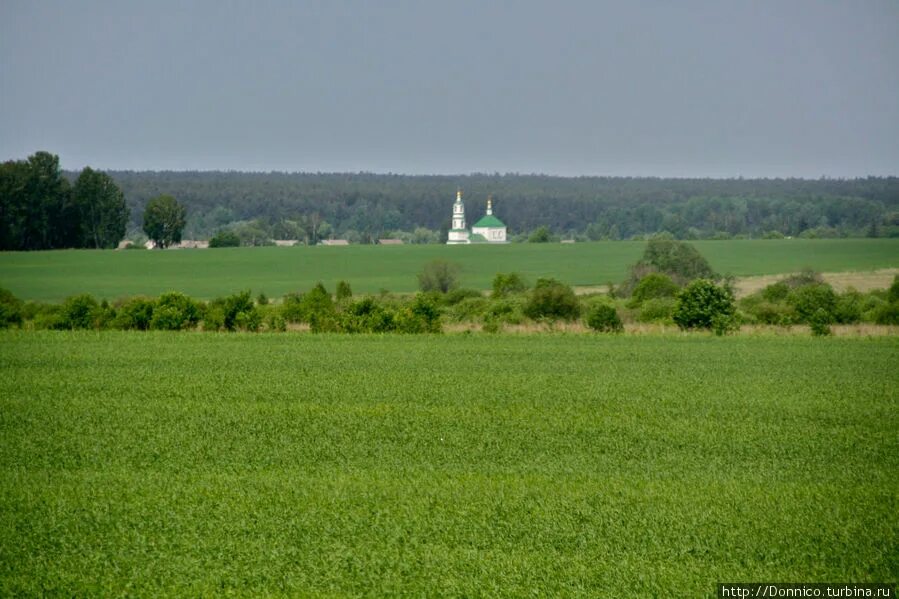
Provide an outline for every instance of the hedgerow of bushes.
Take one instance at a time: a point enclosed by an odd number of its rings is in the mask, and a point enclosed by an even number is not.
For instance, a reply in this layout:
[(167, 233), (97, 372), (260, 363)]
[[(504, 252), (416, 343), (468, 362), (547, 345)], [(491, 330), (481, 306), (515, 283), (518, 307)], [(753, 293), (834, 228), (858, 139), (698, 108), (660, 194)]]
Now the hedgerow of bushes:
[(684, 330), (702, 329), (725, 335), (743, 324), (786, 326), (807, 324), (814, 335), (829, 335), (832, 325), (863, 323), (899, 325), (899, 276), (888, 289), (862, 293), (854, 290), (838, 293), (818, 275), (809, 271), (790, 276), (736, 302), (727, 283), (717, 283), (710, 279), (696, 279), (682, 287), (666, 274), (653, 271), (636, 281), (629, 297), (607, 294), (577, 297), (571, 287), (555, 279), (539, 279), (532, 288), (517, 273), (497, 274), (491, 294), (457, 287), (447, 292), (421, 292), (409, 297), (384, 293), (354, 298), (349, 283), (339, 282), (333, 295), (320, 283), (308, 291), (288, 294), (274, 303), (261, 293), (254, 299), (249, 290), (203, 303), (180, 292), (168, 292), (156, 298), (133, 297), (110, 303), (85, 293), (69, 297), (59, 304), (24, 302), (0, 287), (0, 328), (20, 327), (61, 330), (90, 329), (244, 332), (282, 332), (298, 325), (317, 333), (441, 333), (444, 323), (478, 327), (487, 332), (498, 332), (507, 326), (534, 323), (552, 326), (556, 323), (581, 321), (590, 330), (602, 333), (622, 332), (625, 323), (649, 323), (676, 326)]

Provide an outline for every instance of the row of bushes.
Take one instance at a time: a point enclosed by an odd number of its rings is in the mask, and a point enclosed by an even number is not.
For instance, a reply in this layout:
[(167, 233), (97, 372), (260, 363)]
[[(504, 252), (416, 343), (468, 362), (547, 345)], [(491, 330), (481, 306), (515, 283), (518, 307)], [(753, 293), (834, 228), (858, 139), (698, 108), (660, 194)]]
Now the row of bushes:
[[(708, 279), (697, 279), (682, 289), (668, 279), (670, 297), (654, 297), (637, 304), (606, 294), (577, 297), (569, 286), (552, 279), (539, 279), (533, 289), (524, 288), (514, 293), (498, 292), (496, 283), (508, 275), (497, 275), (492, 296), (486, 298), (476, 291), (456, 290), (445, 295), (447, 319), (458, 322), (481, 322), (488, 331), (504, 324), (521, 324), (528, 321), (542, 322), (573, 321), (583, 318), (584, 325), (599, 332), (615, 332), (623, 330), (623, 321), (661, 322), (678, 325), (682, 329), (711, 329), (721, 333), (734, 329), (739, 324), (732, 292), (727, 286), (721, 286)], [(664, 310), (659, 310), (657, 316), (651, 318), (647, 309), (655, 311), (660, 305), (664, 301)], [(639, 318), (633, 318), (635, 304)]]
[(682, 286), (661, 272), (651, 272), (635, 282), (632, 293), (625, 298), (615, 293), (577, 297), (569, 286), (553, 279), (540, 279), (531, 288), (518, 273), (496, 274), (491, 295), (466, 288), (445, 292), (421, 292), (412, 297), (387, 294), (354, 298), (348, 283), (339, 283), (333, 296), (321, 283), (307, 292), (287, 294), (277, 306), (261, 295), (254, 299), (248, 291), (206, 302), (196, 301), (181, 293), (171, 292), (154, 299), (139, 297), (109, 303), (85, 294), (69, 297), (61, 304), (24, 303), (0, 288), (0, 327), (19, 326), (26, 322), (37, 329), (113, 329), (134, 330), (285, 331), (290, 323), (306, 323), (313, 332), (439, 333), (442, 321), (477, 324), (487, 331), (499, 331), (504, 325), (582, 321), (598, 332), (620, 332), (625, 322), (644, 322), (676, 325), (683, 329), (710, 329), (723, 334), (743, 324), (793, 325), (808, 324), (819, 334), (826, 334), (832, 324), (870, 323), (899, 325), (899, 276), (888, 290), (837, 293), (816, 274), (809, 272), (787, 278), (736, 302), (728, 281), (718, 284), (709, 279), (696, 279)]
[(159, 330), (250, 331), (286, 331), (288, 323), (307, 323), (314, 332), (378, 332), (431, 333), (440, 332), (440, 309), (430, 296), (420, 293), (410, 300), (385, 302), (369, 297), (352, 300), (348, 285), (339, 286), (338, 302), (320, 284), (305, 294), (288, 294), (280, 306), (271, 304), (263, 294), (255, 299), (246, 291), (207, 302), (197, 301), (180, 292), (166, 293), (157, 298), (135, 297), (112, 303), (99, 301), (89, 294), (81, 294), (69, 297), (61, 304), (23, 302), (4, 289), (0, 289), (0, 328), (22, 325), (28, 321), (34, 329), (68, 330), (82, 329)]
[(290, 323), (308, 324), (312, 332), (380, 333), (389, 332), (412, 333), (436, 333), (442, 330), (441, 321), (445, 318), (455, 322), (478, 322), (488, 331), (497, 331), (506, 323), (573, 321), (583, 316), (588, 325), (601, 331), (617, 331), (623, 328), (615, 306), (608, 302), (582, 302), (569, 286), (553, 279), (540, 279), (531, 290), (519, 275), (497, 275), (494, 293), (488, 297), (475, 290), (456, 289), (447, 293), (422, 292), (411, 297), (386, 294), (354, 298), (348, 284), (341, 282), (333, 296), (321, 283), (304, 293), (290, 293), (277, 306), (261, 295), (254, 300), (248, 291), (206, 302), (197, 301), (180, 292), (165, 293), (157, 298), (135, 297), (114, 302), (100, 301), (87, 293), (69, 297), (62, 304), (24, 303), (5, 290), (0, 290), (0, 327), (19, 326), (27, 322), (35, 329), (205, 330), (210, 331), (284, 331)]
[(290, 294), (285, 297), (280, 311), (287, 322), (308, 323), (312, 332), (381, 333), (389, 332), (412, 333), (436, 333), (441, 331), (440, 312), (437, 302), (428, 294), (419, 293), (410, 300), (388, 302), (386, 294), (381, 300), (368, 296), (353, 301), (349, 284), (340, 282), (334, 299), (320, 282), (311, 290), (303, 294)]
[(166, 293), (155, 299), (140, 297), (129, 298), (111, 304), (105, 300), (99, 301), (89, 294), (81, 294), (69, 297), (61, 304), (50, 304), (31, 302), (23, 303), (4, 290), (0, 292), (3, 317), (0, 317), (0, 326), (20, 325), (27, 321), (36, 329), (70, 330), (79, 329), (164, 330), (189, 330), (198, 327), (202, 321), (203, 330), (241, 330), (258, 331), (262, 325), (262, 315), (247, 291), (206, 303), (197, 301), (179, 292)]

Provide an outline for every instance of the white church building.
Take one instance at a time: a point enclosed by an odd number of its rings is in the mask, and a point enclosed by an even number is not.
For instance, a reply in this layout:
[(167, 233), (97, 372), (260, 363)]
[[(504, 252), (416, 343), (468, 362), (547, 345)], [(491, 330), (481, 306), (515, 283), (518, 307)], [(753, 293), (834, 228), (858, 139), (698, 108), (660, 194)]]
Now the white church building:
[(507, 243), (507, 226), (492, 213), (492, 198), (488, 196), (486, 214), (473, 225), (471, 231), (466, 228), (465, 213), (461, 190), (457, 190), (457, 197), (453, 206), (452, 225), (448, 233), (447, 244), (496, 243)]

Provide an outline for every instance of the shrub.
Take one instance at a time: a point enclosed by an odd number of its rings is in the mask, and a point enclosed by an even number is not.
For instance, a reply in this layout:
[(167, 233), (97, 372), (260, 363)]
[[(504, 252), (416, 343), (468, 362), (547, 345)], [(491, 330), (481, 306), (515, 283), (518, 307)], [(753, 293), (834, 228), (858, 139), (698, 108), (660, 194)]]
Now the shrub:
[(224, 321), (225, 319), (224, 308), (219, 305), (209, 305), (204, 313), (203, 324), (203, 331), (222, 331), (225, 327)]
[(764, 288), (761, 292), (761, 296), (765, 301), (774, 303), (784, 301), (790, 293), (790, 286), (784, 281), (779, 281)]
[(571, 287), (553, 279), (538, 279), (524, 307), (524, 314), (528, 317), (535, 320), (542, 319), (553, 321), (559, 319), (569, 321), (577, 319), (580, 313), (580, 305)]
[(764, 300), (751, 303), (747, 302), (743, 304), (744, 309), (760, 324), (775, 325), (787, 325), (791, 323), (795, 320), (795, 312), (792, 307), (784, 303), (777, 303)]
[(526, 300), (522, 298), (509, 298), (511, 299), (499, 300), (490, 302), (485, 311), (484, 315), (485, 319), (493, 319), (500, 323), (511, 324), (520, 324), (525, 321), (524, 308)]
[(262, 323), (262, 316), (254, 306), (252, 309), (244, 311), (237, 312), (234, 321), (234, 326), (241, 330), (252, 332), (258, 332)]
[(546, 243), (551, 241), (551, 235), (550, 231), (548, 227), (544, 225), (539, 227), (533, 231), (531, 233), (528, 238), (528, 243)]
[(837, 303), (837, 296), (831, 287), (824, 283), (818, 283), (801, 286), (791, 291), (787, 298), (787, 302), (795, 309), (798, 321), (804, 323), (811, 323), (812, 318), (819, 309), (827, 314), (828, 322), (834, 322)]
[(266, 306), (269, 304), (269, 300), (266, 294), (261, 292), (257, 296), (256, 300), (256, 304), (260, 306)]
[(313, 318), (318, 321), (319, 325), (324, 326), (325, 321), (334, 320), (336, 313), (334, 302), (322, 283), (317, 283), (312, 289), (304, 294), (289, 294), (285, 296), (282, 311), (283, 317), (289, 322), (304, 322), (312, 324)]
[(155, 330), (180, 330), (183, 328), (188, 328), (182, 314), (177, 308), (168, 305), (161, 306), (154, 310), (154, 315), (150, 326)]
[(711, 327), (716, 336), (721, 336), (733, 332), (739, 329), (739, 317), (735, 314), (728, 315), (724, 314), (717, 314), (712, 317)]
[(899, 302), (899, 275), (895, 275), (892, 283), (887, 292), (887, 298), (886, 298), (888, 302)]
[(678, 285), (668, 276), (659, 272), (654, 272), (646, 275), (638, 282), (632, 293), (631, 301), (629, 307), (637, 307), (648, 299), (669, 298), (673, 298), (679, 290)]
[[(886, 304), (885, 300), (879, 295), (877, 291), (872, 291), (862, 296), (860, 304), (861, 316), (861, 321), (875, 323), (877, 311)], [(883, 293), (884, 297), (887, 294)]]
[(808, 320), (811, 330), (813, 336), (827, 336), (833, 334), (830, 325), (833, 317), (822, 308), (817, 308), (813, 314), (809, 316)]
[(63, 313), (63, 309), (61, 305), (43, 304), (33, 304), (38, 308), (34, 313), (32, 321), (34, 328), (39, 330), (46, 329), (65, 329), (63, 322), (64, 318)]
[(673, 317), (676, 301), (672, 298), (654, 298), (643, 303), (636, 319), (641, 322), (649, 322), (668, 321)]
[(712, 281), (705, 279), (699, 279), (692, 282), (678, 294), (674, 310), (673, 320), (682, 329), (689, 329), (700, 328), (722, 330), (727, 328), (726, 322), (734, 319), (735, 311), (733, 296), (729, 289), (715, 285)]
[(96, 327), (95, 323), (100, 307), (99, 303), (89, 294), (81, 294), (67, 298), (64, 302), (60, 314), (60, 319), (54, 328), (67, 329), (86, 329)]
[(448, 317), (453, 321), (459, 322), (466, 321), (475, 321), (481, 319), (489, 308), (494, 303), (483, 297), (468, 297), (457, 303), (448, 310)]
[(227, 331), (239, 330), (257, 332), (262, 324), (262, 315), (254, 303), (249, 291), (244, 291), (227, 297), (214, 299), (210, 302), (203, 319), (203, 331), (218, 331), (223, 329)]
[(269, 331), (284, 332), (287, 330), (287, 324), (285, 319), (279, 313), (274, 312), (269, 314), (266, 320), (266, 326)]
[[(210, 319), (209, 330), (217, 330), (221, 328), (230, 331), (238, 329), (257, 332), (261, 324), (262, 318), (251, 297), (250, 291), (245, 291), (223, 298), (218, 298), (212, 301), (206, 315)], [(215, 312), (210, 316), (209, 312)]]
[(0, 287), (0, 329), (7, 328), (14, 326), (21, 326), (23, 319), (23, 302), (17, 298), (9, 291)]
[(352, 291), (349, 283), (345, 281), (341, 280), (337, 284), (335, 292), (335, 297), (338, 302), (342, 302), (351, 298), (352, 296)]
[(60, 305), (52, 304), (46, 304), (41, 302), (27, 301), (22, 304), (21, 313), (24, 322), (26, 321), (35, 319), (37, 315), (51, 308), (58, 309)]
[(794, 289), (808, 285), (825, 284), (822, 276), (811, 268), (804, 268), (803, 270), (796, 274), (788, 276), (781, 281), (783, 283), (790, 289)]
[(835, 321), (840, 324), (855, 324), (861, 321), (862, 315), (862, 308), (864, 301), (862, 294), (854, 290), (850, 290), (838, 296), (833, 314)]
[(157, 330), (178, 330), (194, 328), (198, 323), (201, 316), (201, 306), (189, 297), (179, 292), (169, 292), (160, 296), (156, 303), (151, 322), (151, 328)]
[(235, 232), (228, 230), (223, 230), (215, 234), (209, 241), (209, 247), (212, 248), (237, 247), (241, 245), (240, 237)]
[(899, 301), (892, 301), (894, 302), (885, 303), (874, 310), (874, 320), (877, 324), (886, 325), (899, 325)]
[(310, 315), (308, 323), (309, 323), (311, 332), (316, 333), (338, 332), (340, 328), (338, 317), (336, 313), (317, 312)]
[(150, 328), (155, 307), (155, 302), (151, 299), (136, 297), (128, 300), (120, 305), (115, 318), (112, 324), (116, 328), (127, 330), (147, 330)]
[(412, 302), (398, 313), (396, 321), (396, 330), (405, 333), (441, 333), (440, 314), (438, 306), (431, 298), (423, 294), (417, 294)]
[(284, 296), (281, 308), (281, 313), (287, 322), (297, 323), (304, 322), (305, 315), (302, 306), (302, 302), (303, 294), (292, 292)]
[(442, 332), (440, 320), (441, 316), (440, 311), (435, 303), (425, 296), (421, 295), (417, 295), (410, 306), (411, 312), (423, 325), (423, 331), (429, 333), (438, 333)]
[(457, 304), (465, 299), (476, 298), (482, 298), (483, 294), (479, 291), (474, 289), (455, 289), (446, 294), (442, 299), (445, 305), (450, 306)]
[[(373, 297), (366, 297), (350, 303), (339, 316), (336, 328), (346, 333), (381, 333), (393, 331), (396, 325), (394, 313), (381, 305)], [(318, 333), (321, 329), (318, 324), (314, 324), (313, 331)]]
[(696, 250), (694, 246), (686, 242), (662, 238), (654, 238), (647, 243), (641, 263), (669, 276), (676, 281), (682, 283), (699, 278), (713, 278), (715, 275), (706, 259)]
[(109, 329), (113, 324), (116, 317), (116, 310), (105, 299), (100, 302), (100, 305), (94, 315), (94, 328), (101, 329)]
[(483, 320), (482, 327), (482, 331), (486, 333), (494, 334), (500, 332), (502, 328), (502, 322), (495, 318), (489, 317)]
[(520, 274), (515, 272), (505, 274), (501, 273), (496, 274), (492, 283), (492, 298), (498, 298), (507, 297), (508, 295), (522, 293), (526, 291), (528, 287), (526, 282)]
[(601, 332), (612, 332), (617, 333), (623, 331), (623, 324), (617, 312), (613, 306), (607, 304), (599, 303), (592, 306), (589, 310), (586, 319), (587, 326), (596, 331)]
[(319, 282), (308, 292), (304, 294), (302, 304), (310, 322), (314, 316), (332, 316), (335, 311), (333, 300), (323, 284)]
[(458, 286), (458, 276), (460, 268), (457, 264), (439, 259), (426, 263), (418, 277), (420, 290), (424, 292), (434, 292), (447, 293)]

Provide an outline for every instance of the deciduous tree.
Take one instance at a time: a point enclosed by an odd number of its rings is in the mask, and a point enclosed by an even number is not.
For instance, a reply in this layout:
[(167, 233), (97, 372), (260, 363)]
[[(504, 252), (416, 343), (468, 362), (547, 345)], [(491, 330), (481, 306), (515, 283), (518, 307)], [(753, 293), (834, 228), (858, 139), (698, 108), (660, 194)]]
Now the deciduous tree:
[(434, 291), (442, 293), (446, 293), (458, 286), (458, 282), (459, 266), (455, 263), (444, 260), (437, 259), (427, 263), (421, 272), (418, 276), (420, 290), (424, 292), (430, 292)]
[(114, 248), (125, 235), (128, 213), (123, 193), (108, 174), (85, 167), (76, 181), (73, 190), (73, 200), (79, 215), (80, 226), (79, 245), (83, 247), (104, 248)]
[(143, 220), (143, 229), (149, 238), (154, 241), (159, 248), (164, 248), (181, 241), (181, 234), (186, 222), (186, 209), (182, 206), (171, 195), (161, 195), (149, 201), (145, 210)]

